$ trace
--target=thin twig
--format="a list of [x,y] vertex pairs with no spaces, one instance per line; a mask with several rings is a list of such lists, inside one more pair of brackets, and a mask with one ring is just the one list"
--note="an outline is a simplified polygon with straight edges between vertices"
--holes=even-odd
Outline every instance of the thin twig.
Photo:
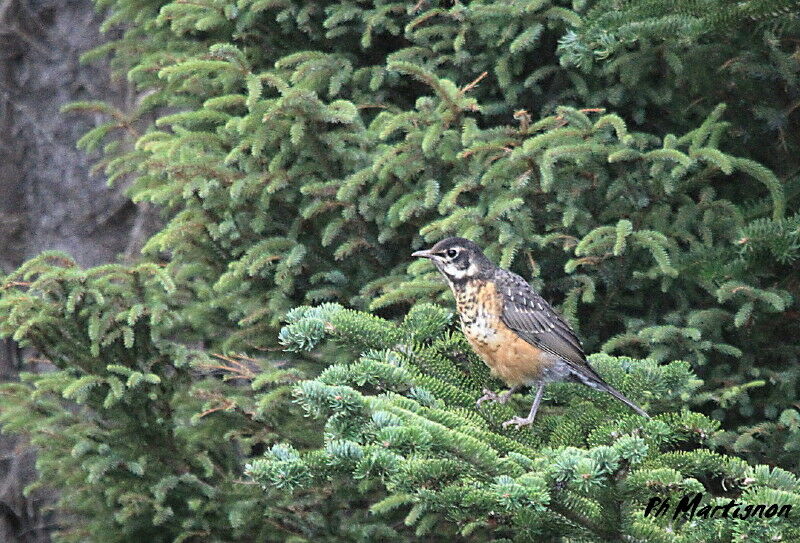
[[488,71],[484,71],[474,80],[459,91],[459,94],[462,95],[476,87],[478,83],[488,75]]

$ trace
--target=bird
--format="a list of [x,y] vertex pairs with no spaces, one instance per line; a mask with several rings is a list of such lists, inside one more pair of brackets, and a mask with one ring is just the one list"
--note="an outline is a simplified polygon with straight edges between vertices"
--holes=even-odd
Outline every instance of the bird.
[[527,417],[516,416],[503,423],[503,428],[513,425],[519,428],[533,423],[543,396],[545,385],[551,382],[577,382],[609,394],[643,417],[650,418],[645,411],[609,384],[589,365],[580,340],[565,319],[520,276],[497,266],[485,256],[480,247],[472,241],[461,237],[449,237],[438,242],[429,249],[413,252],[412,257],[428,258],[445,278],[454,295],[463,333],[473,349],[490,369],[491,374],[505,382],[511,388],[500,394],[485,388],[477,402],[478,407],[487,400],[505,404],[518,389],[528,386],[533,389],[534,399]]

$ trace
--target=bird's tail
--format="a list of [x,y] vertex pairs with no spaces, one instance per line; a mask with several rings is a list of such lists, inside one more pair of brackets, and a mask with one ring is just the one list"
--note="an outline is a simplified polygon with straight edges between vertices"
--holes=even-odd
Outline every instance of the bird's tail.
[[633,402],[627,398],[619,391],[607,383],[603,382],[601,386],[595,387],[607,392],[620,401],[625,404],[638,414],[646,418],[651,418],[643,409]]

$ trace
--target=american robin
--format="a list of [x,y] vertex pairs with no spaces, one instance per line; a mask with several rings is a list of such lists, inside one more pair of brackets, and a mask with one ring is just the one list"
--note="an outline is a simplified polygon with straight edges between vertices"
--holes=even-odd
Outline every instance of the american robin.
[[463,331],[470,344],[494,374],[512,388],[500,395],[485,388],[476,405],[488,400],[505,403],[516,390],[529,385],[534,389],[534,400],[527,418],[515,417],[503,423],[504,427],[510,425],[523,426],[533,423],[547,383],[557,381],[578,382],[610,394],[644,417],[649,417],[646,412],[605,381],[588,363],[580,341],[567,322],[519,275],[495,266],[475,243],[464,238],[452,237],[438,242],[431,249],[414,252],[412,256],[430,259],[446,279],[455,297]]

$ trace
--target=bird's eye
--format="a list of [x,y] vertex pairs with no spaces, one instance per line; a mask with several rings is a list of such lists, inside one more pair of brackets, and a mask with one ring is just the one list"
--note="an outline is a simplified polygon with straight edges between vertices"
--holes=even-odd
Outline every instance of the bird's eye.
[[457,256],[458,252],[456,249],[451,248],[446,251],[446,255],[450,258],[454,258]]

